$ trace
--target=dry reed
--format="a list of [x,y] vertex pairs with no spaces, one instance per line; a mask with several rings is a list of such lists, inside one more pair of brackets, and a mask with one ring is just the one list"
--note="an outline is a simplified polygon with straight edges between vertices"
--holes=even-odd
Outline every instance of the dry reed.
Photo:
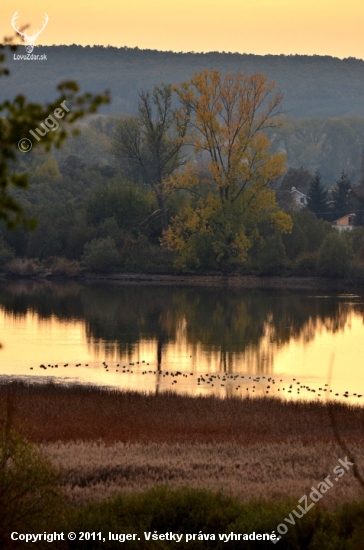
[[[332,470],[338,463],[338,458],[345,459],[338,445],[322,442],[315,445],[307,445],[294,441],[280,444],[258,444],[247,447],[235,444],[202,445],[182,444],[137,444],[127,445],[120,443],[107,447],[102,443],[79,442],[48,444],[41,447],[42,451],[60,471],[63,485],[68,499],[78,504],[90,500],[102,500],[121,492],[138,492],[162,484],[174,488],[187,485],[196,488],[208,488],[212,490],[223,490],[226,494],[238,496],[242,501],[254,498],[275,500],[285,496],[300,498],[330,474],[333,480]],[[362,497],[362,490],[350,470],[334,486],[327,497],[320,503],[325,507],[330,507]],[[357,466],[364,472],[364,455],[362,446],[353,444],[352,449],[357,458]]]
[[[333,440],[332,424],[328,412],[327,405],[317,402],[287,402],[272,398],[252,399],[205,397],[192,397],[166,393],[156,395],[131,392],[123,392],[78,386],[68,387],[52,385],[28,385],[20,383],[0,385],[0,419],[5,418],[10,394],[12,411],[12,426],[31,441],[41,443],[101,440],[109,444],[116,442],[131,443],[237,443],[247,445],[258,443],[276,443],[288,441],[293,439],[308,443],[322,441],[329,442]],[[338,431],[346,441],[364,441],[364,408],[335,403],[330,405]]]
[[[342,446],[333,433],[334,426],[353,455],[357,469],[364,472],[364,408],[334,403],[329,414],[328,405],[317,402],[285,402],[273,398],[251,399],[182,396],[170,393],[154,395],[78,386],[34,385],[14,383],[0,385],[0,417],[5,428],[10,426],[38,445],[61,473],[62,483],[69,500],[77,504],[91,500],[102,500],[121,492],[138,492],[160,484],[174,488],[185,485],[223,491],[244,500],[255,498],[275,500],[285,496],[300,498],[331,473],[339,458],[345,459]],[[362,497],[361,488],[350,469],[332,489],[322,505],[328,507]]]

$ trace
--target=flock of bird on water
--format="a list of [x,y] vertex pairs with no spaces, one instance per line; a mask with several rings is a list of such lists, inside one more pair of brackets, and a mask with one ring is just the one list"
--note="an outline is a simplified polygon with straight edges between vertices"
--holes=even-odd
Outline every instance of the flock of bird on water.
[[[205,385],[206,386],[219,388],[227,386],[226,382],[231,385],[236,383],[235,390],[243,389],[239,382],[243,382],[259,384],[259,386],[254,385],[245,388],[247,392],[255,393],[256,390],[265,391],[266,394],[273,393],[273,386],[277,383],[273,377],[263,376],[252,376],[237,374],[216,374],[208,373],[203,375],[192,372],[186,374],[179,371],[163,371],[159,369],[157,370],[144,370],[138,373],[144,375],[152,374],[172,378],[171,386],[173,386],[178,383],[178,377],[188,378],[190,376],[196,376],[197,386]],[[296,378],[292,378],[292,383],[282,388],[277,388],[278,392],[290,394],[294,393],[298,396],[309,393],[315,393],[317,397],[323,397],[327,391],[336,397],[354,397],[361,398],[363,394],[354,393],[350,394],[347,390],[343,394],[335,393],[325,384],[316,390],[300,383]],[[149,362],[144,361],[139,361],[131,362],[127,365],[116,364],[116,372],[133,374],[135,372],[129,368],[137,365],[144,366],[149,366]],[[49,364],[47,365],[41,364],[39,368],[46,370],[60,367],[58,364],[53,365]],[[109,365],[104,361],[102,364],[105,372],[110,372]],[[72,366],[65,362],[62,367],[67,367]],[[82,363],[77,363],[74,367],[81,367]],[[90,366],[86,362],[85,367]],[[282,378],[278,382],[283,383]],[[33,370],[32,366],[29,370]],[[265,388],[261,386],[265,384]]]

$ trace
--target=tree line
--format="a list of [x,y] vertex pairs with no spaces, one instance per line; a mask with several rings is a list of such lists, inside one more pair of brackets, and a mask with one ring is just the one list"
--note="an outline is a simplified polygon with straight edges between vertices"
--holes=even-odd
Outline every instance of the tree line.
[[[10,233],[2,226],[0,232],[0,265],[10,273],[34,273],[40,270],[50,270],[55,273],[77,274],[81,268],[100,271],[119,270],[165,272],[201,272],[276,274],[318,274],[340,276],[361,272],[361,248],[363,233],[360,223],[360,186],[352,186],[348,175],[343,171],[329,200],[318,170],[313,175],[305,168],[287,170],[284,152],[276,150],[273,137],[282,131],[285,121],[281,112],[282,95],[276,91],[275,85],[260,73],[249,76],[239,73],[222,75],[217,71],[203,70],[179,85],[162,84],[149,91],[140,92],[135,116],[100,117],[79,128],[82,132],[81,138],[71,137],[64,143],[63,150],[50,152],[39,147],[30,155],[19,153],[8,159],[9,183],[20,181],[29,173],[30,189],[5,185],[4,191],[11,207],[9,223],[15,225],[19,220],[37,220],[37,227],[31,233],[19,225]],[[348,208],[357,210],[357,228],[349,234],[338,235],[329,222],[339,213],[348,213]],[[286,200],[293,183],[298,187],[307,187],[308,208],[299,212]],[[3,213],[7,203],[2,199]]]
[[269,134],[272,150],[286,152],[287,162],[290,167],[297,169],[303,167],[313,174],[317,169],[320,173],[325,187],[331,187],[343,169],[354,183],[358,184],[363,177],[362,171],[363,161],[364,127],[364,117],[351,115],[332,118],[326,118],[318,117],[302,119],[294,119],[290,117],[285,117],[285,124],[280,128]]
[[348,214],[353,213],[356,219],[354,225],[364,225],[364,180],[354,185],[348,174],[343,170],[332,186],[328,188],[324,185],[320,171],[316,170],[312,175],[304,166],[297,169],[290,168],[282,179],[277,190],[278,200],[282,207],[288,210],[294,208],[294,201],[292,195],[292,189],[294,188],[298,190],[306,196],[307,208],[314,213],[319,218],[332,222]]
[[11,80],[3,81],[0,90],[0,102],[12,96],[15,90],[22,90],[26,81],[27,98],[33,102],[49,102],[53,97],[54,68],[57,67],[57,78],[77,81],[82,89],[95,93],[105,88],[105,82],[113,98],[112,104],[102,106],[101,113],[111,115],[115,113],[134,114],[136,93],[141,90],[152,91],[153,87],[161,82],[183,83],[198,71],[216,69],[222,74],[242,72],[246,74],[262,73],[275,82],[285,96],[282,106],[286,114],[294,119],[318,117],[327,118],[355,115],[363,116],[362,87],[364,68],[364,60],[355,58],[341,59],[328,56],[284,55],[266,55],[242,54],[235,52],[209,52],[203,53],[162,51],[123,47],[83,46],[75,45],[68,46],[39,46],[39,52],[46,54],[48,61],[44,63],[25,63],[14,61],[12,51],[8,55],[8,62],[12,75]]

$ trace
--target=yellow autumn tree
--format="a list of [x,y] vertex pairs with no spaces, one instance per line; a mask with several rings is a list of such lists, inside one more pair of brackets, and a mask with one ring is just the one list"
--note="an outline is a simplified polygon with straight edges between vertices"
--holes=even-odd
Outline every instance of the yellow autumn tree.
[[261,73],[248,76],[241,74],[231,74],[221,77],[218,71],[204,71],[194,75],[190,82],[174,87],[181,101],[180,117],[189,117],[192,141],[196,153],[200,153],[201,165],[199,170],[191,164],[178,174],[172,175],[166,185],[190,189],[191,197],[179,215],[173,218],[161,241],[167,248],[176,252],[176,268],[218,267],[224,270],[243,264],[246,259],[248,251],[259,236],[262,225],[270,224],[281,232],[290,232],[292,223],[290,217],[279,209],[270,183],[285,172],[285,154],[269,152],[269,141],[263,131],[282,124],[279,118],[282,95],[274,93],[275,83],[269,82]]

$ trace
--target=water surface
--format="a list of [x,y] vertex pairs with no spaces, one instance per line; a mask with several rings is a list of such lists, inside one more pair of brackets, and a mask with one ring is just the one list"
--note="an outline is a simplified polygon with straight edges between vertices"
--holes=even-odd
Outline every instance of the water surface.
[[364,295],[344,294],[321,294],[309,292],[216,288],[153,286],[130,284],[90,284],[19,281],[0,285],[0,341],[3,345],[0,355],[0,376],[4,379],[20,378],[30,381],[54,381],[58,383],[89,383],[143,391],[157,391],[170,390],[192,394],[245,395],[274,395],[292,399],[337,399],[364,404]]

